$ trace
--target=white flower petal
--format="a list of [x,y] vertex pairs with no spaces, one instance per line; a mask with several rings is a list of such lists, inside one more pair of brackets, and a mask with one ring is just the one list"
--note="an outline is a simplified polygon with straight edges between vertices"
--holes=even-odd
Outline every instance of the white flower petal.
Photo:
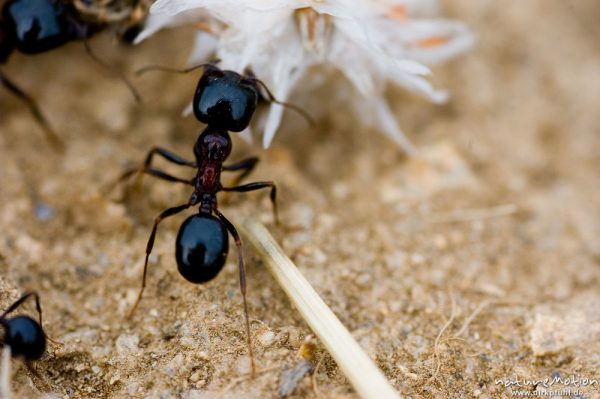
[[361,113],[368,115],[363,116],[367,118],[371,126],[376,126],[387,136],[393,140],[405,151],[410,155],[416,154],[417,150],[402,131],[387,103],[383,97],[376,97],[369,101],[362,104],[362,107],[358,107]]
[[203,14],[200,10],[191,10],[176,15],[164,14],[150,14],[147,19],[144,25],[144,29],[137,35],[134,41],[134,44],[138,44],[161,29],[165,28],[178,26],[191,23],[200,20]]
[[[415,149],[402,133],[382,95],[387,83],[392,83],[427,97],[437,103],[447,100],[447,92],[435,90],[424,77],[431,73],[426,65],[443,61],[465,51],[473,45],[473,36],[461,23],[440,19],[431,19],[437,12],[439,0],[157,0],[151,8],[152,13],[147,26],[137,40],[142,40],[159,29],[185,22],[191,13],[196,20],[218,25],[213,38],[206,33],[199,33],[190,59],[194,65],[219,57],[221,68],[244,73],[250,70],[270,88],[278,100],[285,101],[312,65],[328,64],[339,70],[368,101],[362,101],[361,119],[378,127],[410,153]],[[271,104],[267,113],[263,133],[263,145],[268,148],[280,124],[284,109],[280,105]],[[243,137],[249,136],[249,132],[242,132]]]
[[170,0],[156,0],[153,4],[150,9],[150,14],[158,14],[175,15],[184,11],[198,8],[202,7],[197,3],[202,3],[201,1],[187,0],[178,0],[174,1]]
[[181,116],[183,117],[187,117],[191,115],[193,112],[193,105],[191,101],[184,109],[182,112]]
[[439,0],[387,0],[391,3],[394,3],[394,5],[401,5],[406,9],[408,14],[411,19],[416,18],[426,18],[431,17],[439,13]]
[[377,15],[378,11],[371,1],[359,0],[329,0],[325,1],[314,1],[311,3],[311,7],[318,12],[323,14],[327,14],[340,19],[353,19],[368,18]]
[[[300,51],[295,54],[289,54],[290,50],[294,48],[289,46],[287,54],[271,62],[271,74],[264,77],[265,82],[277,100],[285,103],[292,89],[302,76],[304,69],[296,67],[301,64],[302,55]],[[278,104],[273,103],[270,107],[265,126],[263,137],[263,147],[268,149],[281,122],[284,107]]]
[[431,21],[417,21],[413,24],[415,35],[412,43],[427,42],[427,38],[438,38],[442,39],[439,43],[433,46],[412,46],[406,49],[405,56],[430,65],[439,63],[445,61],[469,50],[473,47],[475,40],[473,35],[463,24],[451,21],[444,21],[440,20],[435,22]]
[[329,62],[335,66],[349,79],[360,93],[366,97],[373,95],[376,91],[376,84],[374,80],[374,74],[365,72],[373,68],[372,63],[362,55],[360,51],[348,46],[347,40],[339,33],[333,43],[327,55]]
[[407,74],[395,74],[391,73],[389,77],[391,81],[411,91],[425,96],[435,103],[439,104],[447,101],[448,97],[448,92],[441,90],[435,90],[429,82],[421,77]]
[[176,15],[183,12],[202,10],[206,10],[214,18],[236,29],[263,29],[269,26],[268,19],[273,20],[275,16],[282,13],[286,16],[290,16],[294,8],[289,5],[299,3],[292,0],[270,0],[258,1],[247,4],[240,4],[241,2],[237,0],[184,0],[180,1],[168,0],[157,0],[151,8],[151,13],[160,14]]
[[399,59],[409,59],[428,64],[439,63],[455,56],[471,48],[474,42],[473,34],[465,28],[463,24],[448,20],[408,21],[403,24],[399,24],[394,20],[383,18],[374,22],[373,29],[384,35],[381,39],[383,51]]
[[402,69],[408,73],[422,75],[426,75],[430,74],[429,68],[415,61],[402,57],[394,57],[394,53],[386,50],[388,38],[380,33],[372,27],[362,27],[358,21],[351,21],[346,20],[336,22],[335,28],[348,38],[348,49],[358,44],[363,53],[370,62],[394,62],[398,68]]
[[281,122],[283,113],[283,106],[276,104],[271,104],[265,125],[263,136],[263,146],[265,149],[269,147]]
[[214,53],[217,47],[218,42],[217,38],[213,35],[206,32],[201,31],[196,34],[196,38],[192,52],[195,60],[190,60],[189,65],[191,66],[198,65],[209,60]]

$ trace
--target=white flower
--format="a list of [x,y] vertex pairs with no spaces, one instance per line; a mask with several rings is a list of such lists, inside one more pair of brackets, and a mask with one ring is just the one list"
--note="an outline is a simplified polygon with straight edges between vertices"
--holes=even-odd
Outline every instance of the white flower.
[[[208,57],[220,59],[220,67],[242,72],[249,67],[271,90],[278,100],[287,101],[291,92],[307,74],[308,68],[316,65],[332,67],[342,72],[363,97],[354,103],[365,122],[376,125],[410,153],[415,150],[401,131],[383,96],[383,91],[388,81],[425,96],[436,103],[444,102],[448,94],[434,89],[424,77],[431,72],[425,65],[443,61],[470,48],[474,38],[460,22],[425,17],[436,13],[436,0],[157,0],[151,9],[151,15],[138,41],[142,40],[163,27],[193,21],[201,25],[190,61],[195,64],[207,61]],[[263,135],[263,146],[269,146],[279,126],[284,108],[277,104],[271,104]]]

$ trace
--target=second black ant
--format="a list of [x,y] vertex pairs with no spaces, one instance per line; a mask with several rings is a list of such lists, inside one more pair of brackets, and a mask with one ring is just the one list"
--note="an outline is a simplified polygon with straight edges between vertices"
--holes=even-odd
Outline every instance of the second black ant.
[[[237,185],[257,164],[259,158],[253,157],[228,165],[223,165],[233,149],[229,132],[240,132],[247,128],[257,107],[259,100],[267,98],[271,101],[300,110],[288,104],[277,101],[262,82],[250,74],[246,76],[227,70],[222,70],[212,64],[199,66],[205,68],[196,89],[192,105],[195,118],[208,125],[199,136],[193,148],[195,160],[187,160],[163,148],[155,147],[148,154],[142,167],[126,171],[121,177],[121,181],[137,173],[144,173],[171,182],[182,183],[193,187],[193,192],[186,203],[164,210],[156,217],[147,245],[141,289],[131,313],[135,311],[142,297],[146,284],[148,260],[153,248],[158,225],[164,219],[175,215],[193,206],[199,205],[198,213],[187,218],[180,227],[176,240],[175,253],[179,273],[190,282],[197,284],[207,282],[215,278],[225,264],[228,251],[228,233],[232,236],[237,247],[240,288],[243,300],[247,340],[253,376],[255,372],[246,295],[246,277],[241,238],[233,224],[218,210],[217,192],[245,192],[269,188],[276,224],[278,220],[276,197],[277,189],[273,181],[262,181]],[[151,166],[154,155],[160,156],[172,163],[197,169],[196,176],[191,179],[176,177]],[[234,171],[241,172],[232,188],[221,185],[221,171]],[[153,67],[148,69],[155,69],[170,70],[166,68]],[[194,67],[180,72],[187,72],[199,67]]]
[[[1,388],[0,396],[10,397],[9,380],[9,363],[10,359],[8,356],[9,352],[11,357],[23,361],[28,370],[41,381],[45,381],[42,377],[33,367],[31,362],[42,358],[46,350],[48,340],[54,343],[58,343],[45,334],[42,324],[42,311],[40,303],[40,298],[37,292],[30,291],[25,293],[5,310],[0,316],[0,325],[4,331],[2,338],[0,338],[0,346],[5,351],[0,372],[0,382]],[[26,315],[8,316],[16,310],[26,301],[31,298],[35,300],[36,309],[38,313],[38,320]]]
[[[28,55],[43,53],[54,49],[72,41],[82,40],[88,54],[99,64],[117,74],[122,79],[132,92],[138,102],[139,94],[127,79],[119,72],[102,61],[92,52],[88,39],[105,27],[108,23],[107,16],[99,17],[101,11],[94,9],[89,11],[90,16],[86,15],[87,6],[79,0],[8,0],[2,6],[0,12],[0,65],[7,63],[10,55],[16,51]],[[0,83],[12,93],[25,102],[33,116],[43,129],[51,144],[60,149],[62,143],[41,112],[34,99],[13,82],[0,70]],[[120,21],[132,20],[124,24],[128,29],[123,32],[123,37],[127,37],[129,29],[135,29],[145,13],[140,10],[146,7],[146,0],[136,0],[137,5],[131,8],[128,12],[117,14]],[[114,22],[114,18],[109,21]]]
[[[4,337],[0,340],[0,344],[4,349],[9,348],[11,356],[15,358],[20,358],[24,360],[27,367],[33,374],[39,377],[38,373],[31,366],[30,362],[34,360],[39,360],[45,352],[47,343],[47,337],[42,327],[42,312],[40,304],[39,295],[35,292],[27,292],[17,300],[5,311],[0,316],[0,325],[4,330]],[[14,311],[32,296],[35,299],[36,307],[39,317],[39,322],[26,315],[20,315],[12,317],[7,316]],[[3,373],[7,372],[5,363],[2,370]]]

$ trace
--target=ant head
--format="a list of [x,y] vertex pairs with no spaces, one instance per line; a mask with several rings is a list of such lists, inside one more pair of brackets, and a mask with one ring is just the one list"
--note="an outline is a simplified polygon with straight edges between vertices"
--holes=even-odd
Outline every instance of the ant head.
[[241,75],[232,71],[223,71],[214,66],[207,66],[197,86],[193,102],[193,111],[198,120],[210,126],[235,132],[240,132],[248,126],[256,108],[259,96],[258,89],[254,81],[245,78]]
[[12,356],[17,357],[22,357],[26,360],[36,360],[41,358],[46,348],[46,336],[42,328],[38,322],[27,316],[16,316],[16,317],[1,320],[2,325],[4,326],[6,331],[4,337],[3,344],[10,347]]
[[66,43],[72,38],[72,30],[66,18],[63,18],[64,8],[59,2],[51,0],[13,0],[6,2],[3,11],[3,16],[5,20],[5,29],[11,32],[14,37],[14,45],[20,51],[27,54],[33,54],[47,51]]
[[176,242],[176,258],[179,272],[184,278],[193,283],[202,283],[213,279],[220,271],[224,266],[228,250],[228,234],[226,229],[222,222],[213,215],[197,214],[189,217],[182,225],[179,231]]

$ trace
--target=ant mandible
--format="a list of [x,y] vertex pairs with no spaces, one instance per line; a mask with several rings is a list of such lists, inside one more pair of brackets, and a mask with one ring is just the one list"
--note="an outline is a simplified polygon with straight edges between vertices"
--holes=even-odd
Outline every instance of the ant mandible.
[[[5,332],[3,339],[0,343],[3,346],[9,347],[13,357],[20,357],[27,361],[36,360],[40,359],[45,351],[47,338],[42,327],[42,312],[40,304],[39,295],[35,292],[27,292],[11,305],[5,312],[0,315],[0,325],[4,328]],[[39,316],[39,322],[28,316],[22,315],[9,318],[7,316],[21,305],[30,297],[35,297],[36,306]]]
[[[223,165],[233,148],[229,132],[240,132],[248,127],[259,101],[265,98],[294,109],[310,119],[303,111],[292,105],[277,101],[262,82],[250,74],[246,76],[227,70],[221,70],[213,64],[206,64],[181,71],[158,67],[152,67],[141,70],[158,69],[180,72],[187,72],[203,66],[204,71],[197,86],[192,104],[195,117],[207,126],[199,136],[193,148],[195,161],[187,160],[163,148],[155,147],[149,151],[142,167],[129,170],[122,174],[120,182],[137,173],[144,173],[171,182],[183,183],[195,189],[186,203],[166,209],[156,217],[147,245],[141,289],[130,314],[134,313],[143,295],[146,284],[148,260],[153,248],[158,225],[164,219],[175,215],[193,206],[199,205],[199,212],[187,218],[180,227],[176,241],[176,259],[179,273],[190,282],[197,284],[207,282],[215,278],[225,264],[229,246],[228,233],[233,237],[237,248],[240,286],[243,301],[248,348],[253,376],[255,369],[246,296],[246,278],[241,239],[235,227],[218,209],[217,192],[245,192],[269,188],[275,221],[279,223],[276,203],[277,187],[272,181],[262,181],[238,185],[241,180],[249,174],[259,161],[255,156],[229,165]],[[190,180],[174,176],[151,166],[154,155],[158,155],[172,163],[197,169],[196,176]],[[233,187],[224,187],[221,183],[221,171],[241,171]]]
[[[69,42],[79,40],[83,41],[87,52],[96,62],[118,74],[132,92],[137,101],[141,98],[133,86],[123,75],[100,60],[91,50],[88,39],[103,28],[105,24],[101,22],[93,22],[82,17],[76,8],[76,4],[65,0],[8,0],[2,8],[0,15],[0,65],[7,63],[10,55],[15,51],[30,55],[50,51]],[[41,112],[34,99],[17,86],[0,69],[0,82],[11,92],[25,102],[34,117],[40,125],[51,143],[60,148],[62,143]]]

